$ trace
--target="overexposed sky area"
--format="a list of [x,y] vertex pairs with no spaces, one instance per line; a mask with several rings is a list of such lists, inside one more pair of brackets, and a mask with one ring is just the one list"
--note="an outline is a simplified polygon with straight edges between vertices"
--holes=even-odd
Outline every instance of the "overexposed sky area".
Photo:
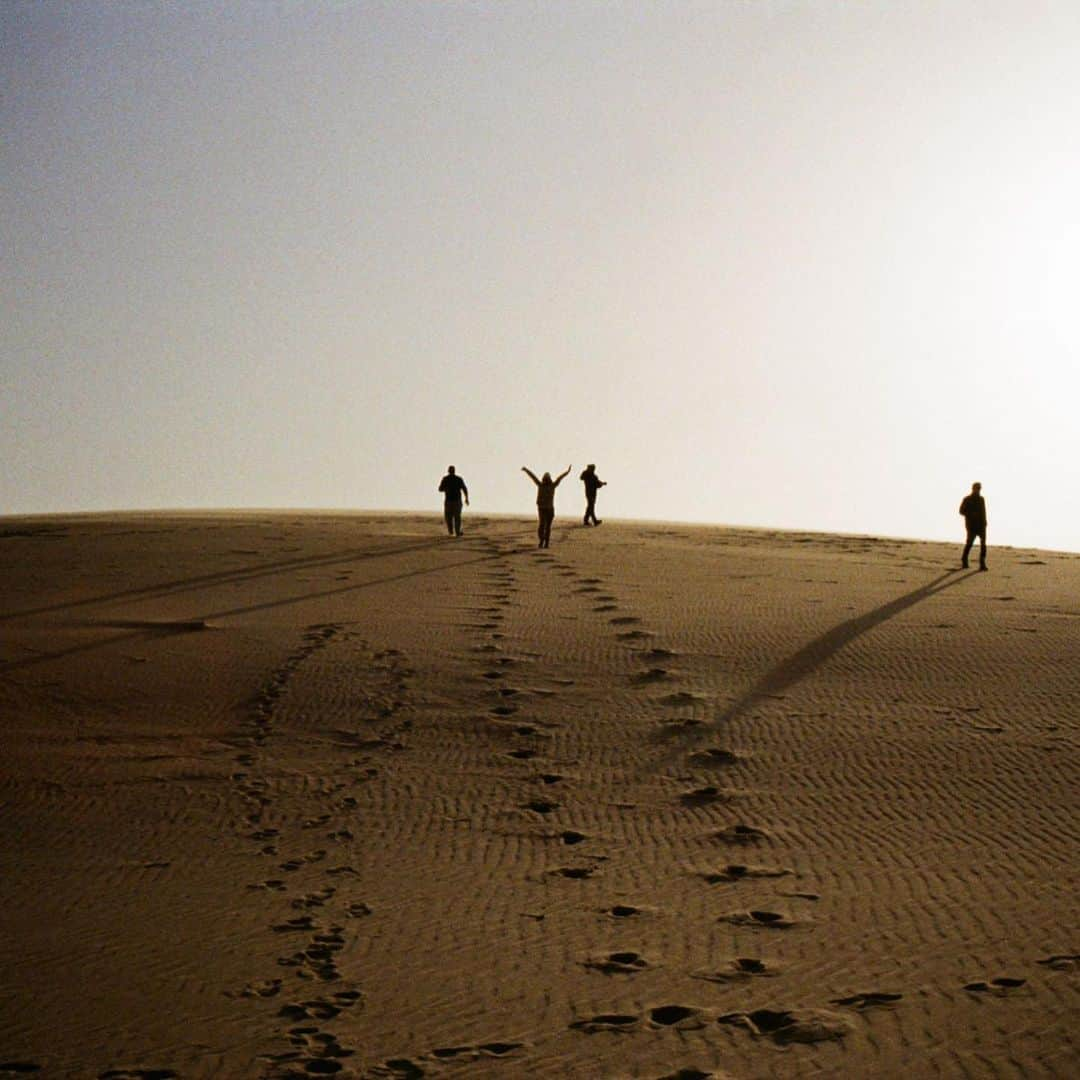
[[974,480],[983,481],[993,542],[1080,550],[1080,303],[1080,5],[1073,0],[887,0],[559,2],[145,3],[9,1],[0,6],[2,321],[0,328],[0,513],[163,507],[316,507],[440,509],[436,486],[449,462],[468,480],[476,511],[533,513],[534,489],[519,467],[575,471],[559,493],[559,516],[581,514],[580,468],[591,461],[605,480],[600,515],[961,539],[957,505]]

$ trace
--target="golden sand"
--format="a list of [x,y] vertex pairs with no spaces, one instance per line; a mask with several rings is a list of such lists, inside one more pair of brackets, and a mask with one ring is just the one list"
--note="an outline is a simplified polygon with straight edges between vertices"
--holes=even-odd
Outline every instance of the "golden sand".
[[956,571],[957,545],[646,523],[556,524],[551,550],[538,551],[531,521],[466,515],[464,538],[447,539],[439,516],[263,513],[8,518],[0,522],[0,803],[0,1075],[58,1077],[796,1077],[1064,1077],[1077,1075],[1080,649],[1080,556],[994,548],[989,573]]

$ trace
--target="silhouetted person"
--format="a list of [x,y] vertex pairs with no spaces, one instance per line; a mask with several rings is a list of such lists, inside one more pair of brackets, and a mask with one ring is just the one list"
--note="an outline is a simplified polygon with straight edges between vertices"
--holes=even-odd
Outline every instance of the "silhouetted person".
[[551,529],[555,514],[554,504],[555,490],[559,484],[571,471],[571,465],[557,478],[553,480],[549,472],[545,472],[539,480],[534,473],[525,466],[521,469],[530,477],[537,486],[537,499],[539,547],[544,548],[549,547]]
[[444,493],[444,516],[449,535],[461,537],[462,533],[461,520],[463,495],[465,505],[469,505],[469,498],[467,486],[462,478],[455,473],[455,466],[449,465],[447,475],[441,479],[438,490]]
[[981,483],[975,482],[972,486],[971,493],[964,497],[960,505],[959,512],[965,519],[966,531],[966,541],[962,555],[962,569],[968,569],[968,557],[975,539],[978,538],[980,542],[980,555],[979,570],[987,570],[986,557],[986,540],[987,520],[985,500],[981,494]]
[[584,485],[587,504],[584,517],[584,525],[587,526],[591,523],[596,526],[603,522],[595,516],[595,503],[598,490],[607,484],[596,476],[594,464],[589,464],[579,476]]

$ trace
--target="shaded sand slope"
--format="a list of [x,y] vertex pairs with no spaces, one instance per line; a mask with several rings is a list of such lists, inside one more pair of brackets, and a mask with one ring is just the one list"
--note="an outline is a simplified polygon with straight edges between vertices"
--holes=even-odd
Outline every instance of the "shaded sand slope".
[[527,1077],[1069,1077],[1077,1072],[1080,557],[995,550],[990,574],[949,572],[958,550],[938,544],[648,524],[557,525],[551,550],[536,551],[530,522],[471,516],[464,539],[448,540],[434,517],[261,514],[9,519],[1,528],[0,696],[1,736],[0,1074],[60,1077]]

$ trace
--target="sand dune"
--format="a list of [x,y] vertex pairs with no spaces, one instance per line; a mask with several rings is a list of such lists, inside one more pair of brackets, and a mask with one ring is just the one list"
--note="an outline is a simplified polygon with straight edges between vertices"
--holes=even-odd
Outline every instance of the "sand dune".
[[0,833],[0,1076],[89,1077],[802,1077],[1067,1077],[1077,1075],[1080,647],[1080,555],[994,549],[990,574],[954,571],[959,545],[613,521],[590,531],[558,518],[551,549],[537,552],[531,521],[469,515],[463,539],[447,539],[437,516],[266,513],[19,518],[1,521],[0,700],[4,829]]

